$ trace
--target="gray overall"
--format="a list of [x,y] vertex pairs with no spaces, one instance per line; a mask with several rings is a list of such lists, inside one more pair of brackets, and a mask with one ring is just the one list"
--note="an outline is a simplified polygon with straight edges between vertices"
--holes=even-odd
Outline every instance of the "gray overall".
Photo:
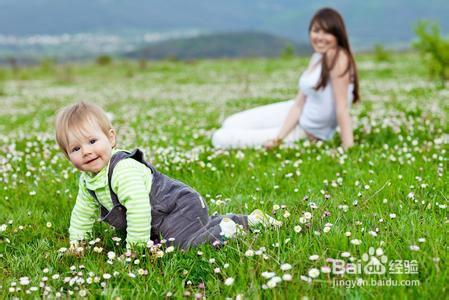
[[[152,220],[151,221],[151,240],[155,241],[161,238],[166,239],[174,238],[173,244],[182,249],[186,249],[190,247],[209,242],[211,243],[223,241],[223,236],[220,235],[221,229],[219,225],[223,217],[219,215],[209,216],[207,207],[198,193],[190,187],[159,172],[151,165],[143,159],[143,154],[138,148],[131,153],[122,151],[115,153],[111,159],[108,172],[108,181],[113,207],[109,212],[98,200],[93,190],[88,191],[96,201],[100,204],[101,216],[101,220],[109,224],[119,230],[126,230],[127,225],[126,216],[126,208],[120,204],[118,197],[111,187],[111,180],[114,168],[119,161],[126,158],[132,158],[143,164],[150,168],[153,174],[153,179],[149,199],[151,207]],[[247,215],[225,215],[236,223],[242,225],[246,230],[248,227]]]

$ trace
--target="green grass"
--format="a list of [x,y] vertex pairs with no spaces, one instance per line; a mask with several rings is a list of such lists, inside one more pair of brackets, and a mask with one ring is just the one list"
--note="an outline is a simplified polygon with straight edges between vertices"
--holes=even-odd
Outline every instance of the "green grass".
[[[135,61],[115,61],[110,65],[79,64],[30,67],[13,72],[7,68],[0,71],[0,171],[0,241],[0,297],[36,298],[44,295],[85,297],[165,297],[169,292],[175,297],[202,295],[211,298],[235,298],[238,294],[248,298],[327,298],[344,297],[350,299],[405,298],[438,298],[448,293],[448,194],[449,93],[428,80],[425,69],[414,54],[394,54],[390,63],[376,63],[372,55],[357,56],[360,73],[362,102],[352,108],[356,146],[345,153],[339,151],[339,137],[325,144],[297,143],[294,148],[282,148],[275,151],[251,150],[216,151],[211,147],[210,136],[226,116],[243,109],[292,98],[296,92],[298,76],[307,63],[305,58],[280,59],[212,60],[184,62],[151,62],[141,69]],[[256,208],[272,213],[274,205],[286,205],[275,213],[284,223],[280,230],[263,230],[240,237],[219,250],[207,245],[185,252],[174,251],[158,258],[148,252],[137,264],[122,257],[109,264],[106,252],[113,251],[119,256],[124,254],[123,241],[117,245],[111,238],[118,235],[104,224],[95,224],[93,237],[102,239],[94,245],[104,250],[97,254],[90,245],[84,256],[79,258],[59,253],[60,247],[68,247],[69,218],[76,196],[78,174],[57,150],[53,137],[53,117],[60,107],[79,100],[86,100],[98,103],[113,114],[120,148],[129,149],[140,147],[159,170],[192,186],[204,196],[211,212],[249,213]],[[371,248],[381,248],[389,260],[417,260],[418,274],[345,275],[344,280],[419,280],[420,286],[382,286],[336,287],[332,284],[340,276],[322,273],[310,283],[304,280],[310,269],[329,265],[328,258],[341,259],[343,251],[358,259]],[[262,272],[289,273],[293,280],[280,282],[273,288],[262,288],[270,281],[262,276]],[[299,222],[305,212],[312,212],[312,219],[305,224]],[[259,255],[245,256],[247,250],[260,250]],[[30,284],[20,285],[20,277],[29,277]],[[286,262],[293,267],[285,272],[279,267]],[[236,279],[230,287],[223,283],[230,277]],[[332,224],[330,231],[324,232],[327,222]],[[319,255],[318,260],[309,260],[310,255]],[[299,234],[294,229],[296,225],[303,227]],[[104,273],[113,275],[109,280],[103,277]],[[412,245],[420,246],[418,251],[411,250]],[[350,243],[360,239],[361,245]]]

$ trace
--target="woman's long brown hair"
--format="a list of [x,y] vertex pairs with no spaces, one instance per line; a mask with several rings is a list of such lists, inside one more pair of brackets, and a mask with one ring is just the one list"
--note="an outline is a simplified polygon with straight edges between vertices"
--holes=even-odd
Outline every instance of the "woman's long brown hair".
[[348,36],[342,16],[335,10],[331,8],[323,8],[316,12],[311,21],[309,27],[309,34],[312,29],[313,24],[317,24],[324,31],[331,34],[336,38],[338,46],[337,51],[330,63],[329,64],[326,52],[322,57],[322,67],[319,81],[315,88],[317,89],[324,88],[327,84],[330,76],[330,72],[335,65],[340,49],[343,49],[349,57],[349,62],[347,68],[340,76],[342,76],[349,72],[351,72],[352,81],[354,85],[353,96],[353,103],[360,101],[359,94],[359,86],[357,69],[349,43]]

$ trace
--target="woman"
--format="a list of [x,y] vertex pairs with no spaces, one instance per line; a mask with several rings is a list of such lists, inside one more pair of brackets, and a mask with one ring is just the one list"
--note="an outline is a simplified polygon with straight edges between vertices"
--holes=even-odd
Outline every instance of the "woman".
[[212,138],[212,142],[215,147],[230,148],[263,146],[268,149],[275,147],[284,142],[291,143],[301,138],[307,137],[311,140],[330,140],[335,132],[337,126],[340,127],[342,146],[346,149],[353,145],[353,134],[349,108],[352,102],[359,101],[357,68],[350,47],[343,19],[338,12],[330,8],[323,8],[314,15],[309,26],[310,42],[314,52],[310,60],[308,68],[301,76],[299,80],[299,86],[300,90],[294,100],[267,105],[235,114],[226,119],[221,129],[215,132]]

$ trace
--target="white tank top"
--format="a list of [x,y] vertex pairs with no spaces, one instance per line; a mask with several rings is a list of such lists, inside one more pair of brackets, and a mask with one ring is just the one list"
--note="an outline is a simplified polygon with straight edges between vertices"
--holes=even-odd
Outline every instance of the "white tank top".
[[[321,54],[315,52],[312,56],[310,65],[312,69],[304,71],[299,79],[299,89],[305,94],[306,98],[302,113],[299,120],[300,126],[307,132],[320,139],[325,140],[331,139],[337,127],[336,112],[336,106],[332,86],[329,80],[324,89],[315,90],[315,86],[317,85],[321,72]],[[353,93],[354,85],[351,83],[348,87],[348,103],[350,107],[353,100]]]

